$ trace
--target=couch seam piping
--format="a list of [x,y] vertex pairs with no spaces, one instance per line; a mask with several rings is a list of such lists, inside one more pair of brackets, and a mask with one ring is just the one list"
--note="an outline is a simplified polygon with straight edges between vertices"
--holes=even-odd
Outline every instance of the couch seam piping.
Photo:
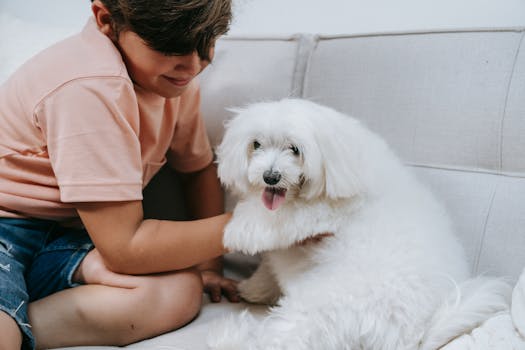
[[510,77],[507,86],[502,115],[500,126],[500,141],[499,148],[500,146],[499,163],[499,170],[502,171],[503,169],[503,161],[504,129],[507,113],[507,109],[509,101],[509,97],[512,85],[514,79],[517,62],[525,35],[525,33],[523,33],[518,43],[518,46],[514,58],[511,71]]
[[[308,53],[308,57],[306,58],[303,85],[302,90],[303,88],[303,98],[306,98],[305,93],[305,91],[309,82],[309,79],[308,79],[311,67],[312,58],[321,40],[319,36],[315,36],[311,44],[310,49]],[[315,101],[315,96],[309,96],[308,99]]]
[[364,32],[331,34],[325,33],[298,32],[294,34],[276,34],[272,33],[266,34],[230,34],[220,39],[225,40],[242,41],[246,40],[269,41],[288,41],[295,40],[298,35],[306,34],[315,36],[319,38],[319,40],[326,40],[352,38],[357,38],[383,36],[423,35],[432,34],[451,34],[474,33],[483,33],[488,32],[493,33],[512,32],[521,33],[525,31],[525,27],[521,26],[505,26],[501,27],[476,27],[454,28],[444,28],[413,30],[382,31],[374,32]]
[[317,47],[320,38],[316,35],[312,35],[305,37],[305,41],[303,41],[303,45],[307,39],[307,50],[303,53],[304,55],[302,65],[302,76],[300,97],[305,99],[305,91],[307,84],[307,77],[310,70],[312,56]]
[[495,198],[499,185],[499,183],[497,183],[494,188],[492,193],[491,196],[490,202],[487,209],[487,213],[484,220],[482,233],[480,239],[478,246],[478,250],[476,256],[474,269],[474,273],[477,274],[479,269],[479,265],[481,258],[482,251],[485,244],[487,226],[489,218],[491,213]]
[[511,178],[521,179],[525,179],[525,175],[523,174],[514,173],[506,172],[494,171],[479,169],[473,169],[456,167],[443,165],[434,165],[426,164],[420,163],[422,164],[414,163],[406,160],[403,164],[410,167],[419,168],[423,168],[440,170],[447,171],[469,173],[496,176],[501,176]]
[[[303,56],[309,54],[310,49],[309,44],[305,43],[311,39],[306,35],[302,34],[297,37],[296,59],[295,58],[291,89],[289,97],[303,97],[303,92],[305,75],[306,69],[305,71],[306,58]],[[309,50],[306,53],[305,50]]]

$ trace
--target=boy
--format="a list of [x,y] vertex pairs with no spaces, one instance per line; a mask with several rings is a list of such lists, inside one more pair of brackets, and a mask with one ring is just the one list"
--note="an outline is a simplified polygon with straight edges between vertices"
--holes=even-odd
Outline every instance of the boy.
[[[223,253],[222,233],[231,214],[222,214],[222,194],[212,159],[212,154],[199,111],[199,90],[194,78],[212,61],[214,40],[227,31],[231,18],[231,0],[93,0],[92,7],[93,16],[81,33],[65,40],[40,53],[21,67],[0,89],[0,334],[0,349],[41,348],[81,345],[124,345],[178,328],[193,319],[199,310],[203,288],[218,302],[222,291],[231,301],[237,301],[235,282],[222,277],[220,259]],[[196,220],[177,222],[143,219],[142,189],[165,162],[183,174],[188,207]]]

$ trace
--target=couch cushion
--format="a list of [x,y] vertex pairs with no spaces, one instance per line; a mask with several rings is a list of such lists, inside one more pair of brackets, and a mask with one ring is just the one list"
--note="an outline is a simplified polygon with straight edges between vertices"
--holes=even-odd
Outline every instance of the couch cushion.
[[414,166],[413,170],[423,182],[427,183],[435,194],[446,206],[466,252],[473,273],[507,277],[511,282],[515,280],[525,265],[525,236],[522,231],[525,226],[525,179],[493,174]]
[[445,165],[449,167],[500,170],[500,132],[508,86],[517,49],[522,33],[511,31],[491,32],[461,32],[371,36],[325,39],[321,38],[311,58],[305,82],[305,97],[331,106],[362,119],[374,130],[383,135],[407,162],[428,165]]
[[292,95],[298,44],[298,40],[289,39],[283,40],[276,39],[234,40],[223,39],[218,41],[212,66],[202,73],[201,80],[205,82],[202,85],[202,109],[212,144],[217,144],[222,136],[224,127],[223,123],[231,113],[225,108],[242,106],[249,103],[265,100],[277,99]]

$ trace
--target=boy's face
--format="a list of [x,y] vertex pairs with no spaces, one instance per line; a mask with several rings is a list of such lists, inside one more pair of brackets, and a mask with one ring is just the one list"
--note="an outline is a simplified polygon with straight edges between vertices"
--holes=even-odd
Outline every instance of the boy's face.
[[[202,70],[208,66],[209,61],[200,59],[197,53],[181,56],[167,56],[150,48],[138,35],[130,31],[123,31],[119,33],[118,41],[118,45],[130,76],[134,83],[146,90],[157,94],[166,98],[170,98],[179,96],[183,93],[190,83]],[[214,52],[210,52],[210,60],[212,59]]]

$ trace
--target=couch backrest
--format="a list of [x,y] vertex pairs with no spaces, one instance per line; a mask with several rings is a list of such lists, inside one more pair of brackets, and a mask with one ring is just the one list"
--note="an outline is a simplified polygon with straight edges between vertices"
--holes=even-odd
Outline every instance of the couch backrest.
[[223,135],[223,123],[230,115],[226,108],[244,105],[251,102],[289,97],[301,97],[334,107],[361,120],[384,137],[405,161],[448,207],[469,258],[473,272],[507,276],[514,280],[525,265],[525,28],[508,29],[421,33],[379,34],[335,37],[303,35],[278,38],[228,38],[218,41],[214,64],[202,76],[202,106],[212,143],[217,144]]

